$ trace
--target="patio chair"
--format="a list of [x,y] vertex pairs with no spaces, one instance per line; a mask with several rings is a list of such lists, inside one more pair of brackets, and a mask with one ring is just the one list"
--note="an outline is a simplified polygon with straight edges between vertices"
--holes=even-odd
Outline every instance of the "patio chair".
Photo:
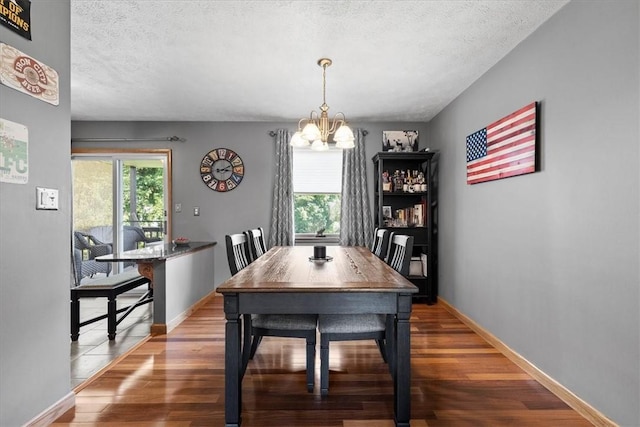
[[79,280],[85,277],[92,277],[96,274],[100,273],[104,273],[108,276],[111,271],[111,263],[94,261],[97,256],[112,254],[112,246],[99,240],[91,234],[81,231],[74,231],[74,258],[76,261],[76,273]]

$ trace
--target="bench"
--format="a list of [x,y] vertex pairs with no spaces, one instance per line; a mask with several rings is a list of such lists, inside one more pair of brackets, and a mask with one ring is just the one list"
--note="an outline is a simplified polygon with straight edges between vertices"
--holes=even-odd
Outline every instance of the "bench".
[[[115,339],[117,325],[123,320],[137,307],[149,303],[153,301],[153,291],[150,280],[142,276],[135,270],[131,270],[126,272],[97,280],[71,288],[71,341],[78,341],[80,327],[108,318],[108,336],[109,340]],[[104,297],[108,298],[107,307],[107,313],[84,321],[80,322],[80,298],[84,297]],[[118,295],[138,287],[148,283],[148,290],[134,303],[126,307],[117,309],[116,299]],[[119,318],[117,315],[124,312]]]

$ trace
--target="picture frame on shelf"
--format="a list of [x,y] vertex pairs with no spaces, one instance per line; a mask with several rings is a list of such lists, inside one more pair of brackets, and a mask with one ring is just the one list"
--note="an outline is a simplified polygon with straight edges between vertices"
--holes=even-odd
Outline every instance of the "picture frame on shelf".
[[384,206],[383,205],[382,210],[383,219],[391,219],[393,218],[392,213],[392,207],[390,206]]
[[417,130],[402,130],[398,131],[382,131],[382,147],[384,152],[411,152],[418,151],[418,147],[419,135]]

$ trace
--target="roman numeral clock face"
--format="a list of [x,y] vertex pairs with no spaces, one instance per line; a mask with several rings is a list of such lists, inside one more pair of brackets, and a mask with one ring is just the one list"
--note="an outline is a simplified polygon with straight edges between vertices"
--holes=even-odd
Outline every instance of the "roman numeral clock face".
[[204,156],[201,162],[200,171],[202,181],[212,190],[219,192],[225,192],[230,191],[237,187],[242,181],[244,174],[244,165],[242,160],[238,154],[231,150],[224,148],[218,148],[211,151]]

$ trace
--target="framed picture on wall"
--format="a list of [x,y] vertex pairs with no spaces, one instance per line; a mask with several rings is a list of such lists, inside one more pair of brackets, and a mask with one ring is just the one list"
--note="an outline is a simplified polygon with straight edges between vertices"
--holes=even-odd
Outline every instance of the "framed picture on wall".
[[383,131],[382,136],[382,145],[383,151],[398,152],[405,152],[418,151],[418,130],[402,130],[400,131]]

